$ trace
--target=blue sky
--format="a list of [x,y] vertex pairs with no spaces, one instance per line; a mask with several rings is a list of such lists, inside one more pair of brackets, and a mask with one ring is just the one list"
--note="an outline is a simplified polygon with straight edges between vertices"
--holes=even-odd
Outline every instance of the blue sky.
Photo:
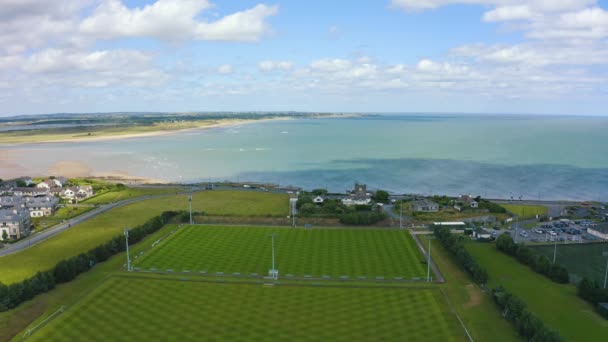
[[215,111],[282,110],[340,112],[450,112],[572,114],[606,115],[608,68],[608,14],[606,1],[585,0],[429,0],[343,1],[293,1],[123,0],[63,0],[61,4],[40,0],[8,0],[0,8],[0,115],[64,112],[149,111]]

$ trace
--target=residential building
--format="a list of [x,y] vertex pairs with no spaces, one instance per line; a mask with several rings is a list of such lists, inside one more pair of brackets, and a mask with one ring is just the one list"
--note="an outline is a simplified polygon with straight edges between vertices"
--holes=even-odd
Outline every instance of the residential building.
[[29,235],[31,226],[31,219],[28,210],[24,209],[8,208],[6,209],[0,208],[0,240],[4,240],[3,236],[7,236],[8,239],[18,239],[24,236]]
[[313,198],[313,202],[317,204],[321,204],[324,203],[324,198],[320,196],[315,196],[317,197]]
[[24,208],[25,206],[25,202],[23,198],[24,197],[16,196],[0,196],[0,208]]
[[31,217],[35,217],[50,216],[54,214],[57,208],[59,201],[60,200],[53,196],[43,196],[41,197],[30,197],[26,198],[25,206],[29,211]]
[[57,187],[57,183],[55,183],[55,181],[51,179],[47,179],[37,184],[36,187],[39,188],[51,189],[52,188]]
[[486,230],[482,228],[479,228],[473,231],[473,237],[476,239],[480,240],[480,239],[484,240],[488,240],[492,238],[492,237],[491,233]]
[[345,198],[341,200],[344,205],[370,205],[372,196],[371,193],[367,192],[366,185],[364,184],[355,183],[353,191]]
[[476,201],[474,200],[469,203],[469,204],[471,208],[477,208],[479,207],[479,203]]
[[416,212],[437,212],[439,209],[439,205],[436,203],[425,198],[414,199],[410,204],[410,210]]
[[42,196],[50,194],[50,190],[46,188],[28,187],[7,187],[3,188],[0,188],[0,194],[12,196],[25,196],[23,197],[32,196]]

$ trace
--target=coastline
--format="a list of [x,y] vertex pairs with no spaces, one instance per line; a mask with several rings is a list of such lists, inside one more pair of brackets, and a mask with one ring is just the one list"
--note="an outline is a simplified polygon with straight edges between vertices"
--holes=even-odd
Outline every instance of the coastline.
[[[171,130],[162,130],[140,133],[132,133],[112,135],[102,136],[88,136],[76,137],[68,139],[63,139],[43,140],[28,142],[10,142],[4,143],[0,142],[0,147],[20,146],[25,145],[63,143],[75,143],[86,142],[107,141],[162,136],[197,131],[203,131],[209,129],[223,128],[248,124],[265,122],[294,120],[299,118],[291,116],[285,116],[285,117],[253,119],[227,119],[223,121],[203,126],[193,127]],[[311,116],[306,119],[323,119],[360,117],[363,114],[330,114],[328,115]]]

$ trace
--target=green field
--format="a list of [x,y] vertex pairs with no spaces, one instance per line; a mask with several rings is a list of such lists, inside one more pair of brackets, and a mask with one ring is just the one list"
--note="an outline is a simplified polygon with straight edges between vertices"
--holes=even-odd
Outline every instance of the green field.
[[[132,227],[142,223],[166,210],[186,210],[188,206],[187,195],[173,195],[144,201],[119,207],[106,212],[73,227],[45,241],[18,253],[0,257],[0,282],[8,284],[22,280],[33,275],[38,271],[50,269],[60,261],[87,251],[121,233],[125,227]],[[202,211],[215,215],[250,216],[260,215],[265,212],[271,215],[282,215],[288,212],[288,195],[251,192],[227,191],[207,191],[194,194],[193,210]]]
[[105,204],[119,201],[132,198],[144,196],[166,194],[170,194],[183,191],[185,189],[176,187],[172,188],[158,187],[160,188],[125,188],[124,190],[116,191],[110,191],[102,193],[90,198],[83,201],[81,203],[94,205],[97,204]]
[[532,313],[538,316],[549,326],[559,332],[565,341],[604,341],[608,333],[608,321],[600,317],[591,306],[577,296],[575,286],[568,284],[564,285],[554,283],[544,276],[537,273],[520,263],[514,258],[506,255],[498,251],[493,244],[481,243],[468,243],[467,248],[473,256],[489,273],[489,287],[501,285],[525,302]]
[[308,275],[315,277],[329,276],[333,278],[347,276],[352,279],[362,276],[374,279],[379,276],[389,279],[400,277],[404,279],[421,278],[426,277],[426,265],[422,264],[423,257],[408,233],[398,230],[344,229],[314,229],[310,230],[283,228],[224,227],[193,226],[181,229],[166,241],[162,242],[136,262],[135,266],[145,269],[154,268],[161,270],[171,269],[177,271],[181,270],[216,272],[266,275],[271,266],[272,256],[270,234],[275,233],[276,266],[283,276],[290,274],[296,277]]
[[391,340],[464,341],[464,333],[445,305],[437,288],[422,289],[394,288],[389,289],[299,286],[266,286],[259,284],[221,284],[192,281],[115,276],[106,281],[89,295],[33,335],[27,340],[48,342],[61,341],[191,341],[215,340],[238,341],[290,340],[295,341],[369,341]]
[[[440,270],[446,281],[442,286],[444,292],[465,324],[474,341],[483,341],[506,342],[521,341],[516,332],[502,316],[500,312],[487,294],[476,284],[471,281],[470,276],[454,263],[437,239],[432,239],[432,256],[433,260]],[[428,241],[424,235],[419,236],[424,246],[427,246]]]
[[77,216],[94,209],[94,207],[86,207],[82,206],[76,207],[67,205],[69,206],[62,207],[57,210],[54,215],[31,219],[35,225],[37,231],[43,230],[51,227],[62,222],[64,220],[70,219]]
[[519,219],[531,219],[536,218],[536,215],[541,216],[548,214],[548,208],[543,206],[531,205],[521,205],[505,204],[501,204],[507,211],[519,217]]
[[[571,244],[565,245],[561,244],[557,244],[556,262],[566,267],[570,273],[571,279],[579,280],[586,276],[597,281],[601,285],[603,286],[606,269],[607,257],[602,256],[602,252],[608,252],[608,244],[604,243],[594,243],[592,244]],[[547,245],[545,246],[529,246],[536,251],[553,259],[554,245]]]

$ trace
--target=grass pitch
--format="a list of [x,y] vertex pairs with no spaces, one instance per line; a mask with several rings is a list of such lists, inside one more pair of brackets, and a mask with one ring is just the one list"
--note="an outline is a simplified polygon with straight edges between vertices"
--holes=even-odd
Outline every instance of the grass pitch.
[[347,229],[314,229],[310,230],[282,228],[227,227],[207,226],[193,226],[180,229],[175,235],[152,249],[149,254],[138,260],[134,265],[144,269],[155,268],[159,270],[171,269],[175,271],[189,270],[195,272],[206,271],[210,273],[223,272],[227,275],[237,272],[244,274],[257,273],[265,276],[271,267],[272,256],[270,234],[276,233],[275,242],[276,266],[282,276],[290,274],[296,277],[310,276],[315,277],[329,276],[333,278],[347,276],[352,279],[362,276],[373,279],[380,276],[389,279],[400,277],[404,279],[421,278],[426,277],[426,265],[422,263],[423,258],[411,237],[404,231],[393,230]]
[[539,216],[548,215],[548,208],[543,206],[531,205],[523,205],[505,204],[501,204],[501,206],[511,213],[518,216],[520,220],[521,219],[530,219],[534,218],[538,215]]
[[[17,253],[0,257],[0,282],[8,284],[22,280],[33,275],[38,271],[48,270],[54,266],[60,261],[87,251],[122,233],[125,227],[134,227],[167,210],[187,210],[188,206],[187,195],[182,194],[147,200],[115,208],[71,228],[43,242]],[[225,191],[207,191],[194,194],[193,210],[199,211],[203,210],[213,215],[252,216],[268,213],[270,215],[281,215],[289,210],[288,196],[283,194],[276,194],[253,192]]]
[[70,341],[204,341],[208,340],[245,341],[378,341],[382,340],[405,341],[465,341],[464,332],[446,306],[437,288],[422,289],[400,288],[389,289],[297,286],[267,286],[256,284],[225,284],[132,277],[111,277],[85,298],[31,336],[28,340],[49,342]]
[[[602,256],[602,252],[608,252],[608,244],[604,243],[594,243],[592,244],[570,244],[566,245],[562,244],[557,244],[556,262],[566,267],[571,275],[575,280],[579,280],[586,276],[597,281],[601,285],[603,285],[608,259],[607,257]],[[548,257],[552,260],[554,251],[554,245],[547,245],[545,246],[531,246],[535,251]]]

